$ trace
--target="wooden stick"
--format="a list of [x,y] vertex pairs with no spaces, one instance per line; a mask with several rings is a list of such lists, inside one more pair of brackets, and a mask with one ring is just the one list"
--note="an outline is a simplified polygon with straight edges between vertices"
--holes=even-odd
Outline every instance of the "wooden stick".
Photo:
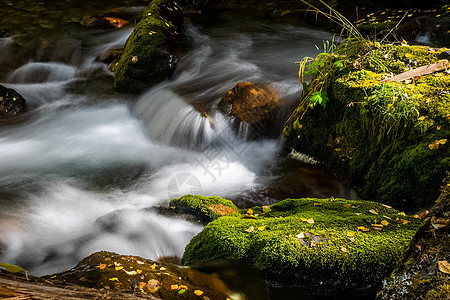
[[444,59],[433,64],[428,65],[417,68],[413,70],[407,71],[390,78],[383,80],[383,82],[399,82],[419,76],[430,74],[437,72],[442,71],[447,69],[449,63],[448,60]]

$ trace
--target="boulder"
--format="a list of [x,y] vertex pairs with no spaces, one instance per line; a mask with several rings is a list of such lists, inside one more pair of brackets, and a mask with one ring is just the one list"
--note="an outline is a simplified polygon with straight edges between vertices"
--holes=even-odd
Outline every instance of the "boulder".
[[237,207],[231,201],[224,199],[220,197],[208,197],[196,195],[186,195],[182,197],[177,199],[172,199],[169,204],[169,206],[175,213],[180,214],[186,214],[194,216],[195,219],[202,222],[207,223],[220,217],[234,213],[237,213],[238,211]]
[[259,85],[248,82],[239,83],[225,94],[218,105],[219,109],[231,116],[235,117],[241,121],[251,124],[259,122],[270,112],[280,106],[280,99],[276,91],[272,87],[265,85]]
[[124,51],[116,67],[114,77],[116,88],[123,91],[137,94],[169,77],[172,73],[175,67],[177,60],[175,53],[178,47],[181,35],[181,27],[183,16],[181,7],[175,2],[167,0],[154,0],[147,8],[143,15],[142,19],[137,25],[128,39],[125,46]]
[[392,275],[384,284],[383,289],[377,294],[377,299],[381,300],[388,299],[426,299],[428,300],[449,299],[450,291],[450,182],[448,181],[435,205],[429,212],[422,212],[422,215],[427,215],[426,223],[422,227],[415,235],[403,260],[401,265],[394,271]]
[[0,119],[5,119],[17,116],[27,111],[26,101],[19,93],[14,90],[1,85],[0,86]]
[[285,288],[294,287],[303,294],[332,295],[344,295],[349,292],[363,296],[374,295],[381,285],[382,280],[391,273],[402,256],[422,221],[379,203],[367,201],[353,201],[341,199],[287,199],[270,206],[255,207],[236,214],[221,217],[211,222],[187,245],[181,262],[185,265],[220,259],[228,259],[251,265],[262,272],[267,280],[274,286],[281,285]]
[[103,251],[92,254],[81,261],[80,261],[77,266],[70,270],[60,273],[43,277],[46,280],[57,285],[67,285],[72,284],[104,291],[115,290],[123,291],[140,294],[141,296],[148,295],[153,299],[167,299],[184,298],[201,299],[204,297],[211,299],[225,299],[230,296],[231,292],[225,283],[215,276],[201,272],[192,268],[181,267],[168,263],[150,260],[136,256],[124,255],[120,255],[112,252]]
[[85,27],[93,28],[98,29],[112,29],[121,28],[122,26],[129,25],[129,22],[125,20],[118,18],[111,17],[91,16],[84,16],[80,23],[82,25]]
[[[430,69],[448,59],[447,49],[438,49],[422,46],[379,44],[372,46],[363,43],[357,47],[367,47],[356,55],[350,49],[358,45],[338,46],[334,54],[321,54],[313,66],[318,68],[310,84],[306,86],[304,95],[297,108],[292,114],[284,130],[287,140],[286,146],[308,155],[321,162],[349,186],[357,189],[360,196],[366,199],[379,201],[409,212],[431,207],[440,192],[440,188],[450,164],[450,149],[448,141],[450,134],[450,95],[448,91],[450,76],[445,70],[405,79],[400,82],[387,82],[394,75],[398,75],[410,70]],[[329,100],[321,105],[314,105],[319,100],[325,99],[324,94]]]
[[236,130],[239,134],[243,135],[248,139],[257,139],[261,137],[277,138],[280,133],[281,129],[279,124],[283,122],[281,115],[283,110],[279,109],[281,105],[281,100],[276,90],[272,87],[268,85],[256,84],[249,82],[242,82],[237,84],[234,88],[228,91],[222,98],[218,105],[218,107],[221,111],[234,119],[234,123]]

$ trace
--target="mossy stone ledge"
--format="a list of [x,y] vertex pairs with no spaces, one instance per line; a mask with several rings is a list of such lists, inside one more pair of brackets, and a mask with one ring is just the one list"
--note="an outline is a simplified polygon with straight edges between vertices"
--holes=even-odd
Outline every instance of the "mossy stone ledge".
[[117,89],[127,92],[137,94],[142,92],[146,89],[168,78],[172,73],[178,60],[174,54],[181,36],[181,28],[183,20],[182,8],[175,1],[161,0],[154,0],[149,5],[143,15],[142,19],[136,26],[127,41],[122,55],[114,69],[114,83]]
[[255,207],[249,211],[243,210],[239,213],[221,217],[211,222],[187,245],[181,262],[186,265],[221,259],[229,259],[248,264],[262,271],[268,281],[298,287],[306,294],[322,294],[348,291],[366,293],[369,289],[373,294],[380,285],[381,281],[393,271],[422,221],[378,203],[366,201],[352,201],[341,199],[308,199],[286,199],[271,206]]
[[357,189],[364,199],[383,202],[406,211],[412,211],[431,207],[438,196],[440,187],[450,166],[450,147],[447,141],[450,137],[450,75],[446,70],[413,78],[400,82],[388,82],[384,80],[393,74],[399,74],[405,71],[432,64],[450,58],[448,50],[419,46],[368,43],[359,45],[345,44],[338,46],[334,53],[319,56],[323,66],[319,73],[327,76],[313,76],[309,89],[316,87],[322,82],[320,92],[326,93],[329,99],[325,106],[317,105],[311,108],[308,96],[303,97],[284,129],[287,145],[322,162],[333,172],[351,186]]

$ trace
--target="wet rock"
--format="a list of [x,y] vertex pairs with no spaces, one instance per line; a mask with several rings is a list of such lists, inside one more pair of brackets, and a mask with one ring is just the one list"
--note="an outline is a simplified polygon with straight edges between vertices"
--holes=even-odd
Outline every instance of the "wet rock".
[[442,193],[434,206],[428,214],[424,213],[422,215],[427,217],[426,222],[423,226],[416,234],[410,245],[401,265],[394,271],[392,275],[385,283],[383,289],[377,294],[377,299],[381,300],[388,299],[427,299],[431,300],[444,299],[449,299],[450,293],[450,269],[443,268],[443,265],[450,264],[450,181],[447,181]]
[[172,199],[169,204],[169,206],[175,213],[180,214],[185,214],[194,216],[195,219],[205,223],[209,222],[223,216],[238,212],[237,208],[231,201],[224,199],[220,197],[208,197],[196,195],[186,195],[182,197],[177,199]]
[[197,298],[202,299],[198,295],[212,299],[226,299],[231,293],[226,284],[214,275],[207,274],[191,268],[180,267],[169,263],[154,261],[136,256],[122,255],[105,251],[101,251],[93,254],[80,261],[77,266],[68,271],[44,277],[43,278],[59,285],[75,284],[80,286],[103,290],[104,291],[115,290],[132,292],[142,295],[150,295],[157,299],[174,299],[179,297],[190,298]]
[[121,57],[124,50],[123,48],[117,48],[113,49],[110,49],[106,51],[100,59],[100,61],[108,65],[109,70],[114,72],[115,69]]
[[114,77],[116,87],[120,90],[131,93],[141,93],[146,89],[168,78],[172,73],[177,62],[177,58],[176,54],[181,37],[181,27],[183,15],[181,7],[175,2],[167,0],[154,0],[147,8],[143,15],[143,19],[139,22],[128,39],[125,46],[124,51],[116,67]]
[[19,93],[12,89],[10,89],[4,86],[0,85],[0,119],[5,119],[17,116],[27,111],[26,101]]
[[248,82],[243,82],[237,84],[234,88],[227,92],[219,103],[219,108],[230,115],[235,117],[244,122],[251,124],[261,121],[265,115],[276,108],[280,105],[280,100],[275,90],[269,86],[258,85]]
[[259,270],[273,286],[295,287],[298,292],[311,295],[344,295],[349,292],[353,295],[364,297],[373,296],[381,285],[382,280],[391,273],[406,249],[416,231],[420,226],[421,220],[402,214],[400,219],[397,210],[374,202],[366,201],[355,201],[340,199],[287,199],[270,206],[257,207],[217,219],[208,224],[203,231],[193,238],[186,248],[182,258],[183,265],[223,259],[228,259],[249,265]]
[[276,118],[278,111],[277,109],[281,104],[280,98],[276,90],[272,86],[255,84],[248,82],[241,82],[225,94],[219,103],[218,106],[221,111],[230,116],[236,118],[238,127],[242,127],[242,122],[246,123],[245,125],[252,133],[253,137],[266,136],[271,136],[271,130],[277,121],[280,121]]
[[86,27],[98,29],[112,29],[121,28],[122,26],[129,25],[129,22],[125,20],[117,18],[110,17],[92,16],[84,16],[80,23],[82,25]]

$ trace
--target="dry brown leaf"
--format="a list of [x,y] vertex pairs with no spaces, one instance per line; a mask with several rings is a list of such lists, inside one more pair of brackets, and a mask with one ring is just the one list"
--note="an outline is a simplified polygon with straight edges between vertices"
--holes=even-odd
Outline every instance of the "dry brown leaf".
[[305,236],[303,232],[299,233],[301,234],[296,235],[297,238],[301,239],[305,238]]
[[438,261],[438,267],[440,271],[446,274],[450,274],[450,263],[446,262],[448,261],[446,260],[442,261]]
[[139,289],[141,290],[145,287],[146,287],[147,284],[144,282],[139,282]]
[[351,204],[344,204],[345,209],[346,208],[350,208],[351,206]]
[[341,246],[340,249],[341,251],[346,253],[349,251],[345,248],[347,247]]
[[392,209],[392,207],[388,205],[384,204],[381,205],[384,207],[390,209]]
[[95,268],[104,269],[108,266],[105,264],[101,264],[97,266],[95,266],[97,267]]

